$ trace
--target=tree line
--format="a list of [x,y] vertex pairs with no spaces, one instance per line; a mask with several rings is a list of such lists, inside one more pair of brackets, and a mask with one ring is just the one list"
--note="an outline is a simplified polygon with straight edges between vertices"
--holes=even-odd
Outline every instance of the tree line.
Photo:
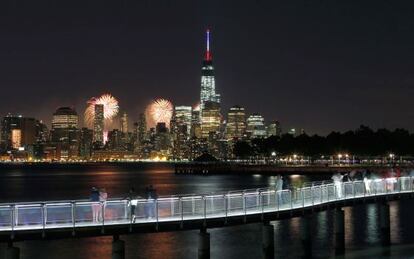
[[358,129],[348,131],[343,133],[337,132],[332,132],[326,136],[312,135],[302,134],[296,137],[290,134],[285,134],[281,136],[273,136],[262,139],[254,139],[250,141],[239,141],[235,143],[233,150],[234,155],[239,158],[246,158],[256,156],[270,156],[274,151],[278,155],[288,155],[297,154],[305,156],[317,157],[323,155],[334,155],[340,153],[346,153],[357,156],[381,156],[393,153],[397,155],[414,155],[414,135],[407,130],[398,128],[392,131],[385,129],[379,129],[375,131],[366,126],[362,125]]

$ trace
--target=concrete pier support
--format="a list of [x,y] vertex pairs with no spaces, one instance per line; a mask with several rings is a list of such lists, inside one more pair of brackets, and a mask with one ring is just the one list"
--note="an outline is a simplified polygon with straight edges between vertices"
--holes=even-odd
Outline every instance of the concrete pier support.
[[6,248],[5,253],[5,259],[19,259],[20,255],[20,249],[16,247],[13,247],[13,244],[11,243],[10,242]]
[[262,250],[263,258],[266,259],[274,259],[274,226],[269,223],[271,222],[265,222],[262,227]]
[[345,252],[345,218],[343,209],[339,208],[335,210],[335,223],[334,227],[335,231],[335,254],[338,255],[343,255]]
[[113,237],[112,248],[112,259],[125,259],[125,243],[124,241],[119,239],[119,236],[115,236]]
[[210,257],[210,235],[204,227],[203,229],[201,229],[199,234],[198,235],[198,259],[209,259]]
[[379,216],[381,236],[381,242],[383,246],[388,246],[391,244],[390,229],[390,208],[388,203],[382,203],[380,204],[379,205]]
[[311,258],[312,256],[312,217],[313,216],[310,215],[302,217],[302,221],[301,234],[301,238],[303,249],[303,258]]

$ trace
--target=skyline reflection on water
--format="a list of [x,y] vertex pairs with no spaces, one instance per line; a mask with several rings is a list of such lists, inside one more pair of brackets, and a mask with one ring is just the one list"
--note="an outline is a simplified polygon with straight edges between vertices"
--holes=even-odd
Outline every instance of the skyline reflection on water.
[[[207,176],[195,175],[174,175],[172,166],[164,165],[148,165],[140,169],[119,168],[112,166],[81,170],[29,170],[25,169],[3,170],[0,174],[0,202],[81,199],[88,198],[91,186],[105,187],[111,197],[124,197],[129,188],[133,186],[142,193],[146,185],[153,184],[160,195],[199,193],[258,188],[274,185],[275,177],[263,175],[211,175]],[[121,237],[126,243],[126,258],[197,258],[197,231],[183,231],[179,232],[130,235]],[[344,208],[347,253],[345,258],[359,258],[363,256],[383,255],[379,244],[378,209],[375,203]],[[21,249],[21,258],[56,258],[63,259],[86,258],[111,258],[111,237],[98,237],[96,238],[73,239],[50,241],[36,241],[22,242],[17,244]],[[211,237],[211,258],[261,258],[261,224],[248,224],[242,226],[214,229],[210,229]],[[411,218],[413,201],[409,200],[398,202],[390,202],[391,228],[391,241],[396,244],[388,257],[405,257],[412,254],[413,249],[408,244],[414,241],[414,224]],[[296,258],[302,256],[302,249],[300,237],[302,222],[301,218],[294,218],[272,222],[275,227],[275,258]],[[313,253],[316,258],[325,258],[333,255],[333,210],[313,214]],[[322,180],[328,178],[316,176],[311,177],[294,176],[289,177],[291,185],[300,185],[303,181]]]

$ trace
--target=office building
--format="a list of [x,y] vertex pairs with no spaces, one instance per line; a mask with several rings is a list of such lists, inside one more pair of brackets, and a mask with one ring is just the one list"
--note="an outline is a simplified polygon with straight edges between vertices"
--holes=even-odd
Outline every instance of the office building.
[[94,135],[93,140],[95,143],[99,143],[103,144],[104,142],[104,105],[100,104],[95,104],[94,109],[95,109],[95,113],[93,125],[93,133]]
[[231,107],[228,113],[227,119],[226,132],[227,139],[231,140],[236,139],[241,139],[245,133],[246,129],[246,118],[245,109],[242,107],[238,106],[234,106],[232,107]]
[[279,121],[271,121],[267,126],[267,137],[275,136],[279,136],[280,137],[282,133],[281,125]]
[[264,124],[264,119],[261,115],[257,114],[251,114],[247,119],[247,124],[246,131],[249,137],[252,138],[265,138],[267,134],[266,129],[265,122]]
[[207,139],[210,135],[210,133],[218,134],[220,130],[220,124],[221,120],[220,107],[219,103],[207,101],[204,107],[201,111],[201,125],[202,137]]

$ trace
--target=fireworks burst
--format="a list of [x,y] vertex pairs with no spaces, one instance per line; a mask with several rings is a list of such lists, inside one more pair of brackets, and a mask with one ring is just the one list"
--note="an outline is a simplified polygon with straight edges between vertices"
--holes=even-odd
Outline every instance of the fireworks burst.
[[88,105],[85,111],[84,117],[85,119],[85,123],[88,127],[92,127],[94,118],[95,116],[95,106],[96,104],[100,104],[104,105],[104,118],[106,122],[111,122],[114,117],[118,114],[119,108],[118,102],[116,98],[110,94],[103,94],[103,95],[97,98],[94,97],[90,99],[87,103]]
[[173,105],[170,101],[161,98],[154,101],[149,105],[147,106],[146,111],[146,116],[147,116],[150,127],[154,127],[157,123],[162,122],[166,123],[167,127],[169,127],[170,121],[172,117],[173,113]]

